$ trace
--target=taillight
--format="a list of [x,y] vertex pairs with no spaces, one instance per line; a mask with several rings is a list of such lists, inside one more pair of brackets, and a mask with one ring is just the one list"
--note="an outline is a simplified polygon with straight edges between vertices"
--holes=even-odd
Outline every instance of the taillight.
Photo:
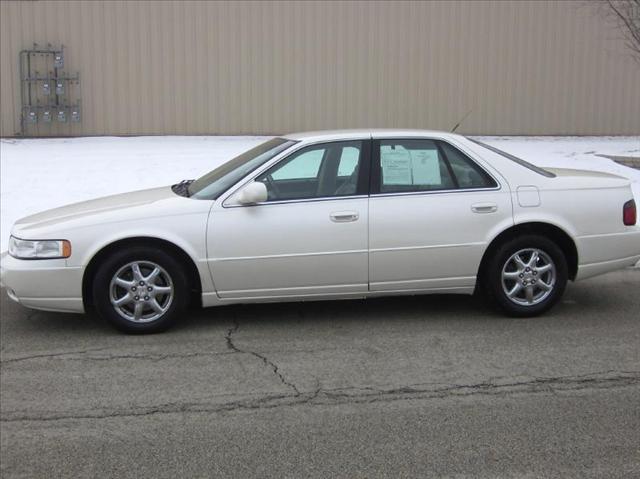
[[636,205],[634,200],[630,200],[624,204],[623,209],[623,219],[624,225],[628,226],[632,226],[636,224],[636,219],[637,215],[636,210]]

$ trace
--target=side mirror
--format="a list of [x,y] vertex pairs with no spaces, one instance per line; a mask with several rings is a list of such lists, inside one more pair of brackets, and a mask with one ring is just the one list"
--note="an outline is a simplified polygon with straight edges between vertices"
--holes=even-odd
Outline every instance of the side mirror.
[[243,205],[248,205],[263,202],[268,199],[268,193],[265,184],[255,181],[246,185],[241,189],[237,195],[237,202]]

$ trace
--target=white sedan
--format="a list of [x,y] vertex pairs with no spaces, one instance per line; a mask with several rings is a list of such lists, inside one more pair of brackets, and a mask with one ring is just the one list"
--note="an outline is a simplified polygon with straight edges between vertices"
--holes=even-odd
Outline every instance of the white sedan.
[[636,225],[636,207],[628,179],[610,174],[568,169],[542,169],[478,141],[454,134],[430,131],[370,130],[296,134],[275,138],[244,153],[194,181],[103,198],[54,209],[19,220],[12,229],[8,254],[2,258],[2,282],[11,298],[28,307],[42,310],[82,312],[92,308],[118,328],[132,333],[161,331],[179,319],[191,301],[207,306],[254,302],[360,298],[375,296],[482,292],[507,315],[533,316],[548,310],[562,295],[568,280],[578,280],[629,266],[640,260],[640,227]]

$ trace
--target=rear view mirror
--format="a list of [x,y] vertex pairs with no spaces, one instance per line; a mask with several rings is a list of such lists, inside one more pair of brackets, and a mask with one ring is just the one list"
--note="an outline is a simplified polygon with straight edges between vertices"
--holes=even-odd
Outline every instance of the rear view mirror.
[[268,197],[268,194],[266,186],[263,183],[255,181],[244,186],[239,192],[237,198],[238,203],[245,205],[254,204],[266,201]]

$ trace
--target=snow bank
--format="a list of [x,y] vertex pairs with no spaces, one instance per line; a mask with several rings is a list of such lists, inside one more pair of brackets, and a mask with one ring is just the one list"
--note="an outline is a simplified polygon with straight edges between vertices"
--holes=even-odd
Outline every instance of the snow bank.
[[634,137],[478,137],[479,141],[483,141],[539,166],[561,167],[609,172],[629,178],[633,182],[632,186],[637,203],[640,204],[640,170],[633,169],[617,163],[602,156],[627,157],[640,157],[640,137]]
[[[183,179],[196,178],[239,153],[265,140],[265,137],[173,137],[96,137],[92,138],[1,140],[0,147],[0,250],[6,249],[11,226],[18,218],[47,209],[70,203],[127,191],[171,184]],[[640,156],[640,137],[479,137],[479,139],[538,165],[588,169],[608,171],[633,179],[636,198],[640,199],[640,171],[625,167],[597,155],[626,156]]]
[[11,227],[17,219],[43,210],[97,197],[176,183],[180,180],[196,178],[238,154],[265,140],[263,137],[108,137],[10,140],[2,139],[0,145],[0,250],[6,250]]

